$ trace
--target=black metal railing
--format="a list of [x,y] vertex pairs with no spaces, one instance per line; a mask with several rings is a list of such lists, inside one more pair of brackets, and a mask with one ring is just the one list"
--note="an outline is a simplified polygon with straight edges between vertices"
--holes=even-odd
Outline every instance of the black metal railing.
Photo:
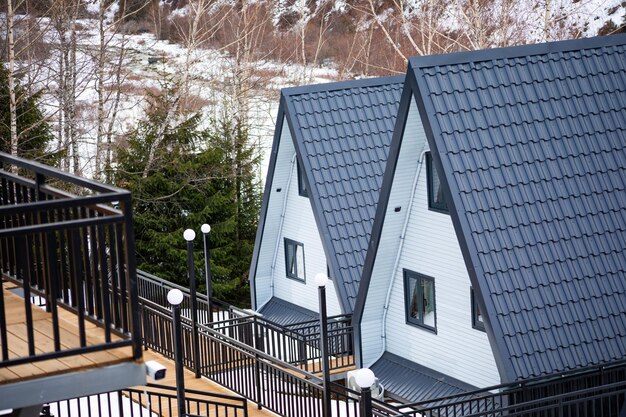
[[[322,415],[322,394],[321,377],[301,368],[279,360],[255,347],[259,337],[252,337],[247,343],[206,325],[198,325],[199,355],[196,359],[193,354],[192,323],[186,318],[182,318],[183,364],[190,369],[199,369],[201,375],[274,412],[284,416],[305,416],[316,417]],[[146,346],[157,351],[167,357],[174,358],[174,347],[172,338],[173,328],[170,310],[144,299],[140,306],[144,327],[144,339]],[[358,416],[360,394],[334,383],[331,386],[334,415]],[[374,404],[375,416],[391,416],[400,414],[398,410],[376,400]]]
[[[281,326],[257,316],[245,316],[208,324],[213,329],[223,334],[252,346],[264,352],[281,361],[298,366],[307,371],[315,373],[322,371],[321,358],[319,322],[309,322],[301,323],[296,326]],[[328,318],[328,330],[327,334],[328,342],[329,369],[334,370],[354,366],[354,359],[352,355],[352,335],[351,316],[342,315]]]
[[[141,327],[138,306],[134,239],[132,227],[131,195],[126,191],[85,179],[33,162],[0,153],[0,266],[3,279],[11,281],[18,286],[23,297],[27,351],[19,355],[11,353],[11,340],[7,333],[4,293],[0,291],[0,342],[2,346],[2,367],[131,345],[134,359],[141,358]],[[52,320],[51,335],[53,347],[37,346],[34,334],[32,300],[33,296],[38,296]],[[78,342],[72,343],[63,339],[59,324],[59,308],[67,309],[77,314]],[[86,322],[92,322],[101,327],[104,341],[90,341],[86,331]]]
[[[301,367],[308,372],[321,372],[320,330],[319,321],[312,320],[284,326],[269,321],[251,311],[238,308],[213,298],[211,304],[213,310],[209,320],[207,296],[203,294],[196,294],[197,300],[198,322],[206,325],[223,334],[254,347],[277,359]],[[350,315],[339,315],[328,318],[328,339],[330,362],[330,370],[346,368],[354,365],[353,348],[353,333]],[[181,289],[184,297],[181,306],[181,314],[191,320],[191,295],[189,289],[138,270],[138,284],[140,298],[167,308],[167,293],[174,288]]]
[[[135,388],[53,402],[45,405],[45,415],[51,415],[58,416],[63,415],[72,416],[97,417],[117,415],[127,417],[143,417],[157,414],[161,417],[177,417],[177,400],[175,388],[153,384],[149,384],[146,388],[140,389]],[[195,390],[185,390],[185,403],[188,416],[215,416],[248,417],[247,399],[229,395],[208,393]]]
[[[172,289],[180,289],[184,297],[181,306],[181,313],[184,317],[191,318],[191,296],[189,288],[184,287],[150,274],[144,271],[137,270],[139,297],[165,307],[169,305],[167,301],[167,293]],[[211,302],[212,311],[209,315],[209,305],[206,294],[196,293],[197,305],[197,319],[199,323],[208,323],[212,321],[220,321],[250,315],[250,312],[213,298]]]
[[551,417],[562,416],[593,417],[597,416],[610,417],[621,417],[626,410],[626,361],[620,361],[610,366],[600,367],[592,367],[582,370],[557,375],[526,380],[522,382],[494,386],[467,393],[408,404],[401,406],[405,416],[422,417],[449,416],[454,417],[493,417],[498,416],[521,417]]

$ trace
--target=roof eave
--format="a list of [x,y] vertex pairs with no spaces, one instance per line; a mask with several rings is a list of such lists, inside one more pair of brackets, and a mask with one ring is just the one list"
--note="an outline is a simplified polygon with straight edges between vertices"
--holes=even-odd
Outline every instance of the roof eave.
[[431,123],[431,116],[435,113],[428,98],[423,96],[421,91],[428,91],[419,75],[423,66],[414,66],[411,59],[406,79],[412,89],[430,149],[433,161],[440,175],[441,180],[444,186],[444,191],[454,229],[456,234],[470,280],[471,284],[474,289],[479,306],[484,315],[485,327],[495,360],[502,382],[510,382],[516,379],[513,365],[509,359],[508,351],[504,343],[504,335],[499,323],[495,318],[496,313],[494,306],[490,301],[490,295],[476,255],[477,251],[469,232],[470,228],[463,214],[458,209],[461,205],[459,200],[459,190],[450,185],[455,183],[448,180],[452,170],[450,166],[444,164],[439,153],[438,140],[441,134]]
[[402,141],[409,109],[413,95],[411,89],[405,81],[400,101],[387,161],[380,192],[379,199],[377,206],[367,251],[364,263],[353,315],[353,325],[355,333],[356,349],[356,356],[358,361],[362,361],[362,354],[360,332],[360,328],[369,289],[372,274],[378,250],[388,204],[396,168],[398,156]]
[[285,117],[284,106],[284,96],[281,94],[274,136],[266,180],[257,230],[249,274],[252,310],[257,308],[255,279],[258,263],[258,259],[261,245],[271,192],[279,145],[282,130]]
[[[320,237],[326,258],[330,265],[332,271],[339,280],[340,272],[336,258],[332,251],[332,245],[331,238],[328,232],[328,226],[322,213],[319,194],[316,188],[311,186],[312,168],[309,160],[302,157],[302,149],[304,139],[301,134],[302,129],[296,118],[291,116],[295,113],[290,97],[294,95],[305,92],[307,87],[302,87],[302,89],[289,89],[284,96],[284,108],[285,116],[292,138],[298,161],[305,174],[305,180],[308,192],[308,196],[316,223],[317,228],[320,233]],[[335,289],[338,293],[342,312],[345,314],[352,313],[352,311],[344,285],[339,285],[338,280],[335,280]]]

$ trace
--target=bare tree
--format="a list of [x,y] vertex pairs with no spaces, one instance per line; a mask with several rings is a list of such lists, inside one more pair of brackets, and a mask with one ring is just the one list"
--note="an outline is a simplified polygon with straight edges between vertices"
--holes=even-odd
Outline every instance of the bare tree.
[[14,29],[14,9],[13,0],[7,0],[7,32],[8,54],[8,81],[9,97],[10,119],[10,130],[11,134],[10,143],[10,154],[17,157],[18,151],[17,120],[17,109],[15,75],[15,52]]
[[[6,0],[6,36],[3,40],[7,54],[5,59],[7,64],[9,99],[10,125],[9,152],[14,155],[18,154],[19,144],[35,129],[39,127],[43,120],[38,121],[27,126],[18,126],[17,119],[17,113],[21,103],[27,100],[40,90],[36,85],[40,66],[35,65],[36,50],[41,50],[42,32],[34,17],[29,14],[31,2],[26,0]],[[21,89],[17,89],[18,77],[20,81]]]
[[157,151],[168,129],[174,122],[179,115],[181,104],[189,95],[190,81],[195,64],[199,61],[200,51],[220,27],[222,22],[205,25],[207,16],[212,6],[212,0],[198,0],[188,2],[189,12],[185,27],[178,25],[177,29],[181,37],[185,52],[184,60],[173,79],[174,87],[174,95],[169,101],[165,116],[158,127],[156,135],[148,153],[148,158],[143,173],[143,178],[148,175],[154,164]]

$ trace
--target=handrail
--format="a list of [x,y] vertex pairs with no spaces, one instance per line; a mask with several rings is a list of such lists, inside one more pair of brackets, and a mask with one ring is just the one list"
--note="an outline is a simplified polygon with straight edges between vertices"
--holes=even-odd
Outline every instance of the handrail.
[[[0,291],[0,344],[2,348],[0,363],[4,366],[32,362],[124,346],[132,345],[132,359],[141,359],[141,327],[138,306],[134,235],[132,227],[132,212],[131,197],[128,191],[86,179],[34,162],[11,156],[0,152],[0,275],[22,287],[27,350],[24,354],[10,354],[8,334],[6,328],[4,295]],[[45,300],[44,304],[52,322],[51,337],[53,346],[36,345],[31,300],[31,294],[37,294]],[[68,349],[62,343],[58,312],[60,308],[71,310],[77,315],[79,344]],[[104,342],[91,341],[87,336],[86,322],[93,322],[103,329]],[[119,204],[121,209],[114,208],[112,204]]]
[[[288,369],[294,372],[301,373],[307,378],[316,380],[321,382],[321,378],[313,373],[308,372],[288,363],[278,360],[272,356],[252,346],[243,343],[236,339],[221,333],[205,325],[198,324],[198,330],[205,334],[209,335],[221,340],[241,353],[255,355],[260,359],[262,359],[276,366]],[[172,320],[168,310],[158,304],[143,300],[142,303],[142,308],[147,308],[161,315],[166,321]],[[181,321],[184,327],[191,329],[191,323],[189,318],[181,316]],[[171,355],[174,354],[172,349]]]
[[[46,405],[47,415],[56,415],[69,414],[74,406],[78,407],[82,401],[90,406],[79,409],[76,414],[86,417],[97,417],[111,415],[111,411],[117,407],[118,413],[127,417],[145,417],[148,404],[155,405],[161,417],[174,417],[177,409],[176,405],[177,399],[174,387],[155,384],[148,384],[144,387],[123,389],[116,391],[52,402]],[[238,396],[204,392],[196,390],[185,389],[185,401],[188,412],[185,416],[210,416],[248,417],[248,400]],[[131,407],[124,407],[124,398],[131,403]],[[151,409],[149,415],[155,412]]]
[[[183,357],[183,363],[190,369],[199,368],[202,375],[274,412],[286,416],[300,416],[321,417],[322,380],[320,376],[279,360],[257,348],[213,329],[208,325],[198,325],[201,356],[197,359],[192,355]],[[173,346],[161,343],[163,341],[171,343],[172,319],[170,312],[164,307],[146,300],[142,300],[141,306],[145,331],[145,341],[148,347],[155,345],[160,353],[167,357],[173,358]],[[357,416],[361,394],[332,382],[331,389],[335,400],[336,415]],[[394,407],[375,401],[373,405],[376,416],[397,416],[402,414]],[[181,318],[183,345],[190,352],[192,326],[188,318]],[[199,367],[193,362],[199,360]]]
[[120,194],[125,194],[130,195],[129,191],[110,185],[100,183],[96,181],[74,175],[32,160],[28,160],[18,157],[13,156],[4,152],[0,152],[0,163],[13,165],[35,173],[43,174],[43,175],[80,186],[89,189],[99,192],[114,192]]

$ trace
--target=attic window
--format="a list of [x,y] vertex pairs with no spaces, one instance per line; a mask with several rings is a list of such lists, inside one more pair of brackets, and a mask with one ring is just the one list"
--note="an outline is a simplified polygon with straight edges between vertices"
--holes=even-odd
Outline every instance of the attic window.
[[405,299],[406,319],[407,323],[421,327],[436,332],[436,316],[434,278],[427,276],[408,270],[404,270],[404,283]]
[[286,277],[305,282],[304,252],[303,244],[284,237],[286,272]]
[[448,207],[444,195],[443,185],[440,180],[438,173],[433,164],[431,153],[429,151],[426,155],[428,190],[428,205],[430,210],[436,211],[442,213],[449,213]]
[[485,331],[485,327],[482,314],[475,298],[475,294],[473,288],[470,288],[471,301],[472,317],[472,327],[478,330]]
[[301,166],[299,162],[297,165],[298,187],[298,191],[299,195],[304,197],[308,197],[308,190],[306,181],[306,177],[303,174]]

